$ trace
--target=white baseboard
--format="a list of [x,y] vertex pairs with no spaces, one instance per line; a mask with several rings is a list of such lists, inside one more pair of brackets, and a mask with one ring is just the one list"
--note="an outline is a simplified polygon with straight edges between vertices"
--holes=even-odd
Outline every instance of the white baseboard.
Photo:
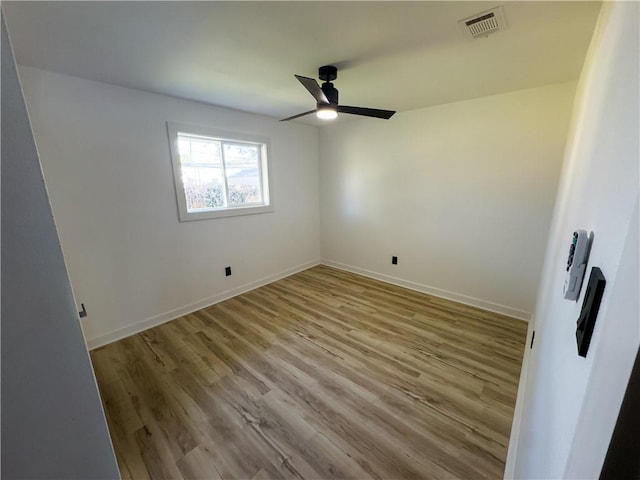
[[530,347],[532,334],[535,327],[533,316],[530,321],[525,345],[525,349],[517,393],[517,397],[515,406],[510,435],[503,479],[506,480],[513,480],[515,476],[516,463],[522,419],[526,391],[528,367],[531,351]]
[[368,277],[388,283],[404,287],[413,290],[472,306],[485,310],[509,316],[523,321],[528,322],[531,317],[531,313],[503,305],[452,292],[434,287],[417,283],[410,281],[356,267],[325,259],[322,259],[322,264]]
[[230,290],[225,291],[198,301],[146,319],[118,329],[106,334],[91,338],[87,338],[86,342],[89,350],[92,350],[162,324],[188,314],[250,291],[299,272],[320,264],[321,262],[317,260],[298,265],[277,273],[248,283]]
[[198,310],[202,309],[289,276],[317,265],[322,264],[379,280],[385,282],[483,309],[510,316],[527,322],[532,314],[521,310],[428,286],[329,260],[323,259],[304,263],[269,276],[256,280],[235,288],[198,301],[146,319],[96,337],[86,339],[88,349],[92,350],[162,324]]

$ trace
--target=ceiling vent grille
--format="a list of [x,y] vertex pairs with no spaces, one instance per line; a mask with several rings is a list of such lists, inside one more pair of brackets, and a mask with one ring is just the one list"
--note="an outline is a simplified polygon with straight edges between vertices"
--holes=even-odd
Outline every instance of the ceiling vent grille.
[[470,39],[474,39],[482,37],[486,37],[490,34],[506,29],[506,24],[502,7],[498,7],[493,9],[480,13],[464,19],[458,22],[465,35]]

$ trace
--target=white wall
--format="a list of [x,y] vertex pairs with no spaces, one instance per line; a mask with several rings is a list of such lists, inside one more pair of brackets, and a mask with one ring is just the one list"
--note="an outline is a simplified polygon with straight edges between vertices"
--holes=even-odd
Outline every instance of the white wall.
[[50,205],[5,26],[3,14],[2,19],[2,78],[1,82],[2,114],[1,162],[2,240],[1,259],[2,269],[2,336],[1,477],[7,479],[118,479],[119,474],[89,357],[84,341]]
[[[340,123],[321,129],[321,207],[322,257],[328,263],[421,290],[522,318],[527,320],[533,308],[562,160],[575,84],[568,83],[520,91],[396,114],[390,121],[362,120]],[[399,256],[399,265],[391,265],[391,255]]]
[[[509,452],[507,471],[517,478],[598,478],[640,341],[638,294],[638,193],[640,186],[638,163],[640,156],[638,141],[639,124],[638,59],[640,55],[638,32],[639,5],[635,2],[605,3],[595,32],[580,81],[558,197],[535,310],[535,346],[525,354],[526,386],[518,392],[522,410],[516,410],[515,426],[519,428],[518,442]],[[584,287],[577,302],[562,300],[562,289],[568,244],[572,231],[578,228],[590,229],[595,235],[587,272],[594,266],[600,266],[607,283],[588,355],[584,358],[577,356],[575,330],[584,295]]]
[[[292,123],[283,124],[274,119],[150,93],[95,82],[21,66],[20,73],[59,231],[77,301],[84,303],[89,313],[82,325],[90,347],[127,335],[318,262],[319,254],[318,133],[316,128]],[[179,223],[172,175],[166,121],[201,125],[227,130],[254,133],[271,138],[270,176],[272,181],[273,213]],[[232,266],[233,276],[224,277],[224,266]]]

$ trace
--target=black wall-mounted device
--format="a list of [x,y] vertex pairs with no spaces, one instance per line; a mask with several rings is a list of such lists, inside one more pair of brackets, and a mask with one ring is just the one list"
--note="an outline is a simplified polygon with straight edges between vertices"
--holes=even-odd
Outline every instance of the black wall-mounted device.
[[576,338],[578,350],[578,354],[583,357],[586,357],[602,297],[606,283],[605,277],[599,267],[593,267],[589,279],[586,290],[580,315],[577,321]]

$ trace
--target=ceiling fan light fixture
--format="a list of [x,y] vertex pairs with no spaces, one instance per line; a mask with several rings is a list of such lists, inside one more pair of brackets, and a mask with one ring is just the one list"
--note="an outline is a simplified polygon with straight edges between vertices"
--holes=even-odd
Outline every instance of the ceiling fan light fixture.
[[332,120],[338,117],[337,107],[330,105],[319,105],[317,108],[316,115],[318,119],[327,120]]

